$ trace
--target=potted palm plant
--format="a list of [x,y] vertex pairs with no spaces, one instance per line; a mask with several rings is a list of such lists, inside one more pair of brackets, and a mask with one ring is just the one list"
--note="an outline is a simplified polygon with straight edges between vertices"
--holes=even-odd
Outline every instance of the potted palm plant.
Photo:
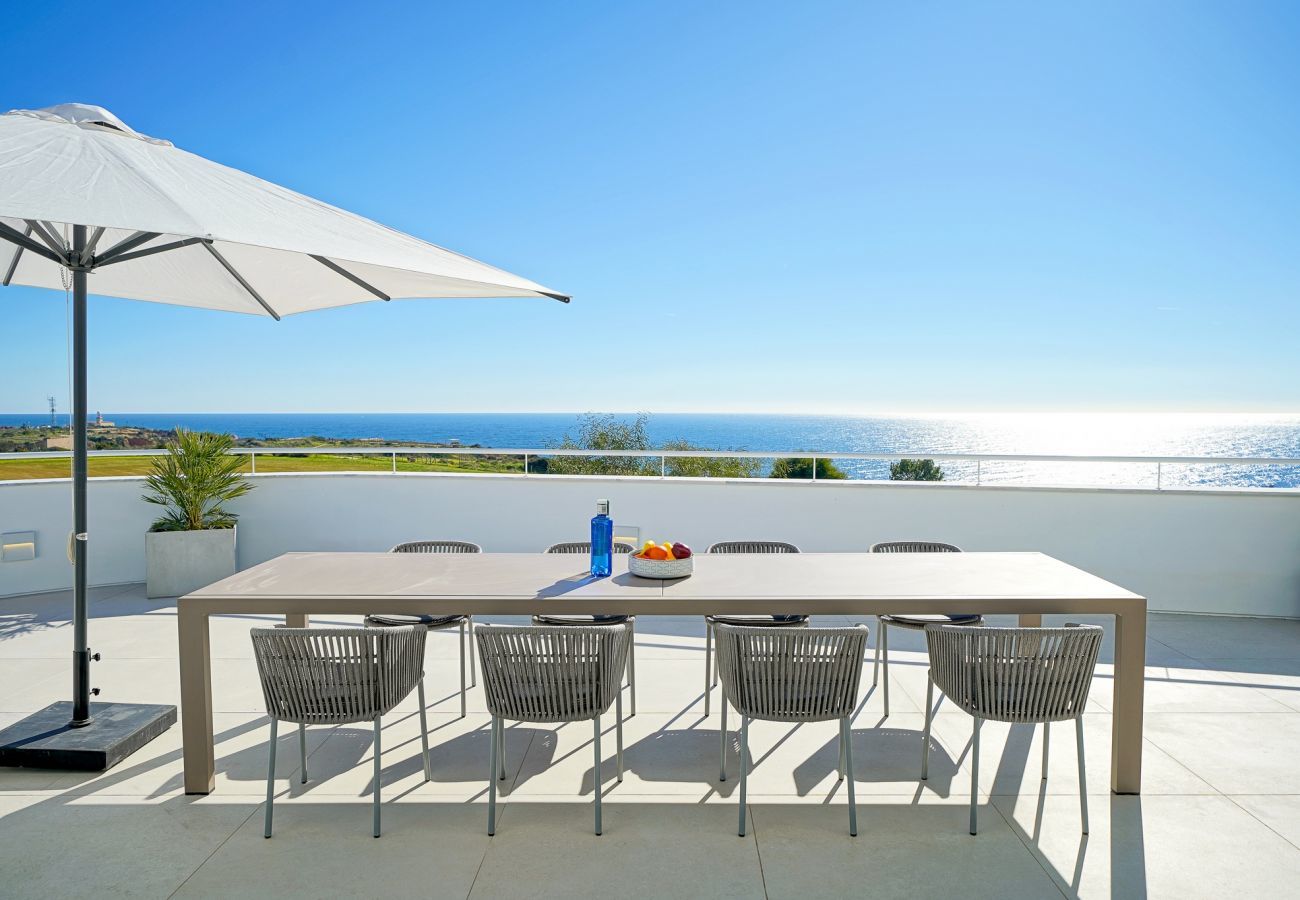
[[235,443],[230,435],[197,432],[178,428],[175,439],[166,445],[167,454],[156,459],[146,482],[149,491],[141,499],[164,507],[167,512],[155,521],[146,535],[146,591],[148,598],[179,596],[227,577],[236,571],[236,516],[222,505],[249,492],[253,486],[242,476],[243,458],[229,454]]

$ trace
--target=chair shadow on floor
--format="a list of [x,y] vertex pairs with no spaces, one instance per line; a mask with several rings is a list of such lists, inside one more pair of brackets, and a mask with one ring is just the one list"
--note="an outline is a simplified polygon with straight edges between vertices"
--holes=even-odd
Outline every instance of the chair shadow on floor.
[[[471,731],[444,738],[437,733],[461,722],[453,720],[429,728],[431,782],[445,784],[462,783],[481,787],[483,796],[487,794],[491,731],[487,721]],[[308,758],[309,781],[304,786],[296,777],[291,779],[289,796],[309,793],[313,787],[360,768],[368,771],[373,761],[373,731],[365,726],[347,725],[333,729],[324,752],[313,752]],[[551,734],[549,729],[514,722],[506,728],[506,780],[498,785],[505,795],[529,777],[523,766],[526,757],[546,766],[544,742],[535,739]],[[396,757],[396,761],[383,766],[380,775],[384,791],[405,780],[414,778],[410,788],[392,795],[394,800],[424,786],[420,736],[408,728],[400,742],[386,741],[383,750],[385,757]],[[374,788],[373,775],[358,791],[368,796]],[[262,779],[266,774],[264,757]]]

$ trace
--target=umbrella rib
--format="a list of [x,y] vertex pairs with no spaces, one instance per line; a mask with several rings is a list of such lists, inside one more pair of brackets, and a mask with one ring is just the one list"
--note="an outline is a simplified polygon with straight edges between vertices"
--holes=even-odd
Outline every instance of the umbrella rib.
[[279,321],[281,317],[225,258],[211,243],[204,241],[203,245],[208,251],[228,272],[275,320]]
[[124,254],[149,241],[159,236],[159,233],[138,231],[132,235],[109,248],[102,256],[95,260],[96,265],[101,265],[106,263],[118,256]]
[[323,256],[311,254],[311,258],[382,300],[390,301],[391,297],[331,260]]
[[[15,250],[4,277],[0,285],[8,287],[14,274],[24,249],[20,244]],[[24,237],[29,236],[31,232],[31,226],[28,224]]]
[[42,243],[32,239],[29,235],[15,229],[3,222],[0,222],[0,236],[19,246],[65,267],[69,263],[63,256],[52,251]]
[[154,246],[132,252],[119,254],[105,261],[96,263],[96,268],[141,258],[167,251],[178,249],[198,243],[204,242],[204,238],[188,238],[185,239]]
[[27,219],[25,221],[28,226],[52,251],[61,256],[66,257],[67,249],[63,243],[47,225],[37,220]]
[[94,229],[83,251],[83,256],[92,259],[95,247],[105,232],[105,227],[99,226]]

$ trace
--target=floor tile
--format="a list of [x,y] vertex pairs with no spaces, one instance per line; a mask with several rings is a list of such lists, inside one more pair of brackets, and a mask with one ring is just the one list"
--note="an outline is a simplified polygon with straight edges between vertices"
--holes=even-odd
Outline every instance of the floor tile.
[[603,835],[594,836],[591,803],[512,802],[501,818],[483,862],[471,896],[477,898],[546,897],[607,897],[632,894],[668,898],[763,898],[763,878],[754,837],[737,838],[735,809],[719,804],[669,805],[651,802],[604,803]]
[[0,828],[3,832],[2,892],[6,898],[100,898],[108,896],[160,898],[170,896],[256,809],[256,805],[223,803],[175,796],[162,801],[143,803],[133,798],[45,797],[0,796]]
[[967,806],[953,803],[889,803],[879,801],[858,803],[858,837],[848,837],[843,808],[799,804],[754,802],[751,809],[767,892],[770,898],[913,897],[1041,898],[1060,895],[1051,879],[999,814],[983,803],[979,836],[969,835]]
[[1231,799],[1278,834],[1300,849],[1300,795],[1262,795],[1233,795]]
[[1146,718],[1145,734],[1148,740],[1216,789],[1227,794],[1300,794],[1300,767],[1297,763],[1296,747],[1300,747],[1300,713],[1277,713],[1205,714],[1191,713],[1150,714]]
[[1090,798],[1090,833],[1082,836],[1077,799],[1027,795],[1016,798],[994,797],[994,804],[1009,820],[1068,896],[1096,897],[1209,898],[1234,897],[1269,898],[1293,897],[1300,870],[1300,852],[1225,797],[1113,796]]
[[1149,636],[1181,652],[1198,659],[1232,658],[1237,659],[1283,659],[1300,660],[1300,620],[1290,619],[1179,615],[1151,613],[1149,624]]
[[[1042,777],[1043,726],[986,721],[981,728],[981,790],[991,794],[1023,795],[1038,793]],[[1144,744],[1143,765],[1143,794],[1214,794],[1216,788],[1148,740]],[[1051,794],[1078,794],[1077,741],[1074,722],[1058,722],[1050,726],[1047,792]],[[1089,793],[1108,794],[1110,787],[1111,717],[1107,714],[1085,714],[1084,719],[1084,739],[1086,774]],[[973,718],[961,712],[941,712],[935,718],[933,732],[958,755],[964,768],[969,771]]]
[[1204,663],[1225,678],[1248,686],[1294,711],[1300,711],[1300,660],[1216,659]]
[[381,839],[371,837],[372,808],[368,801],[345,802],[338,798],[303,798],[275,803],[273,838],[264,839],[262,806],[183,884],[176,897],[272,897],[276,896],[361,897],[371,896],[461,898],[467,897],[490,839],[483,833],[481,807],[406,799],[383,806]]

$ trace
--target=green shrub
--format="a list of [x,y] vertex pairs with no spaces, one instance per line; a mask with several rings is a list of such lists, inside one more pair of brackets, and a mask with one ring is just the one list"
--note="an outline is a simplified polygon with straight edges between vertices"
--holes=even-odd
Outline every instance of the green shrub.
[[941,468],[931,459],[900,459],[890,465],[890,480],[909,481],[944,481],[945,475]]
[[241,474],[244,458],[229,454],[235,443],[231,435],[196,432],[178,428],[174,439],[166,443],[167,454],[156,458],[146,484],[149,491],[142,498],[147,502],[165,507],[166,513],[152,524],[150,531],[179,531],[233,528],[238,517],[223,508],[222,504],[248,493],[253,487]]
[[[813,457],[807,458],[778,458],[774,464],[769,477],[774,478],[801,479],[813,479],[814,465]],[[837,467],[832,460],[818,457],[815,464],[816,479],[839,480],[847,478],[847,474]]]

